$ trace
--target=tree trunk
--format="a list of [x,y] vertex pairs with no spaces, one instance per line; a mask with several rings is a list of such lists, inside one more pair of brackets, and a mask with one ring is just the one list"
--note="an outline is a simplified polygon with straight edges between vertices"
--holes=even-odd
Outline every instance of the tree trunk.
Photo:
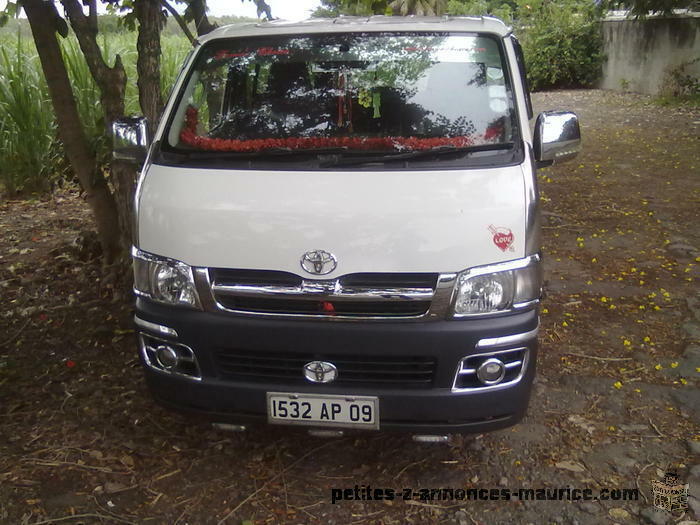
[[118,255],[120,251],[119,225],[115,202],[104,177],[97,164],[95,156],[86,139],[65,65],[56,36],[56,24],[57,14],[53,5],[41,0],[25,0],[23,4],[31,29],[47,84],[57,121],[59,135],[71,165],[76,174],[85,193],[88,204],[93,214],[105,261],[110,264]]
[[[91,74],[99,89],[101,102],[105,123],[105,132],[108,137],[112,136],[111,125],[115,120],[124,116],[125,96],[127,77],[120,56],[116,57],[114,64],[111,68],[105,61],[97,41],[98,30],[91,14],[95,12],[95,0],[90,0],[90,16],[85,16],[81,3],[77,0],[60,0],[75,33]],[[128,254],[128,248],[136,240],[132,238],[133,202],[137,169],[132,164],[112,160],[110,167],[111,179],[114,189],[114,196],[118,212],[123,252]]]
[[160,57],[161,53],[160,36],[163,18],[159,0],[134,0],[134,10],[139,24],[137,42],[137,64],[139,101],[142,112],[148,120],[149,134],[153,136],[163,106],[160,83]]

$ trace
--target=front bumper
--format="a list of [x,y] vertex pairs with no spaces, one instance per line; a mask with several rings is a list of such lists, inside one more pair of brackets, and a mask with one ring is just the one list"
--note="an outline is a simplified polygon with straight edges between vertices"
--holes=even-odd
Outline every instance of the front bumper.
[[[177,332],[177,338],[139,327],[139,332],[186,345],[195,353],[202,379],[194,380],[145,366],[147,382],[155,399],[166,406],[183,411],[203,414],[213,421],[242,424],[267,422],[266,393],[270,391],[304,393],[379,396],[380,430],[397,430],[424,433],[462,433],[490,431],[514,425],[523,418],[528,404],[536,363],[538,314],[536,309],[495,318],[454,321],[414,322],[334,322],[307,320],[265,319],[172,308],[139,298],[136,305],[137,317],[145,322],[170,327]],[[287,352],[304,351],[332,362],[334,355],[413,356],[434,358],[435,364],[432,385],[422,389],[357,384],[351,387],[329,384],[233,381],[223,377],[214,352],[222,348],[242,348],[254,352]],[[454,391],[453,386],[459,361],[466,356],[517,347],[527,349],[529,355],[520,379],[508,387],[471,391]],[[526,340],[504,341],[488,348],[476,348],[479,340],[530,333]]]

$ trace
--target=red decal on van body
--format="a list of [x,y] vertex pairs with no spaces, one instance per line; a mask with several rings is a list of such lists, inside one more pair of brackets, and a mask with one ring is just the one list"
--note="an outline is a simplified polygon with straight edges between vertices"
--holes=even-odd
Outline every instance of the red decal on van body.
[[501,227],[496,227],[491,224],[488,228],[493,236],[493,241],[496,246],[504,252],[510,249],[510,251],[514,251],[512,245],[514,241],[514,235],[509,228]]

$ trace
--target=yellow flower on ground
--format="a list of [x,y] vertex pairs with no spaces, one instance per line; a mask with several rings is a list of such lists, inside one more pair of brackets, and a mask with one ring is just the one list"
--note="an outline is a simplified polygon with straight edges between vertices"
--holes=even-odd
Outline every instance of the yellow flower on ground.
[[656,366],[654,367],[657,371],[662,369],[663,368],[661,364],[656,364],[658,365],[654,365]]
[[621,389],[623,385],[622,384],[620,381],[616,381],[613,385],[616,389]]
[[677,362],[673,362],[670,364],[671,368],[675,368],[674,369],[678,367],[679,365],[679,363]]

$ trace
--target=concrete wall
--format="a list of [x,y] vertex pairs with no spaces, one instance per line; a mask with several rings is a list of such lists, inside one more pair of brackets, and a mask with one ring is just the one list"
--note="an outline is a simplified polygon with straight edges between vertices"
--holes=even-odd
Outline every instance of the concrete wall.
[[[668,70],[684,62],[700,57],[700,14],[695,13],[676,18],[652,18],[642,21],[625,19],[624,17],[609,17],[602,23],[605,54],[608,56],[603,66],[603,73],[600,87],[606,89],[631,91],[657,95]],[[700,60],[687,70],[696,77],[700,77]]]

